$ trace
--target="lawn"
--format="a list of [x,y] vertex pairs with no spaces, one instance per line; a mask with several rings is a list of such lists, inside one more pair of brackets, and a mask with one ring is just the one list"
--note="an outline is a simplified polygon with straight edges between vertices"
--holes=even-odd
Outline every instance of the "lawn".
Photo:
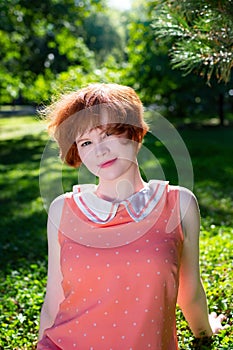
[[[1,268],[0,275],[0,320],[1,326],[0,349],[35,349],[39,323],[39,314],[45,291],[47,258],[46,225],[47,216],[46,209],[53,197],[62,190],[69,191],[78,178],[81,183],[88,178],[83,168],[80,172],[62,166],[58,160],[56,147],[48,141],[44,126],[35,116],[0,118],[1,164],[0,190],[1,239],[0,264]],[[233,127],[204,127],[194,129],[184,128],[179,131],[189,151],[192,161],[194,172],[194,190],[199,202],[202,216],[200,245],[201,251],[201,267],[203,279],[209,302],[210,311],[223,312],[228,316],[228,324],[232,324],[233,274],[232,270],[233,202]],[[178,308],[177,313],[177,324],[180,350],[193,349],[233,349],[233,336],[232,327],[214,337],[211,343],[199,343],[195,341]],[[163,176],[169,179],[175,185],[178,181],[175,167],[169,159],[169,155],[158,140],[149,134],[145,141],[145,147],[156,154],[157,160],[163,171]],[[153,163],[142,157],[141,164],[142,170],[152,176]]]

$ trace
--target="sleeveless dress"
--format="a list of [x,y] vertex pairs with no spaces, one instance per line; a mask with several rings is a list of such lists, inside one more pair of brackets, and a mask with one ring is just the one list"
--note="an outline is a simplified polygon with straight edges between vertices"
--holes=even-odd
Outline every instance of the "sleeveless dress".
[[183,240],[183,235],[180,222],[179,187],[169,185],[168,182],[152,180],[143,189],[126,200],[119,203],[112,203],[97,197],[94,193],[95,185],[82,185],[74,186],[72,193],[66,195],[59,232],[59,239],[61,250],[61,268],[63,276],[62,286],[64,291],[65,299],[61,302],[58,313],[53,326],[45,331],[43,337],[37,346],[38,350],[52,349],[79,350],[178,350],[177,339],[175,313],[179,279],[179,271]]

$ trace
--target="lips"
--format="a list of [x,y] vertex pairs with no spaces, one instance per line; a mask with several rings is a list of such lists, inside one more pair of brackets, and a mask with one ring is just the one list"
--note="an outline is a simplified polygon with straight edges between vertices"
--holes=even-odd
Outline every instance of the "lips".
[[100,168],[105,168],[109,167],[114,164],[117,159],[118,158],[113,158],[115,159],[112,159],[103,163],[100,164]]

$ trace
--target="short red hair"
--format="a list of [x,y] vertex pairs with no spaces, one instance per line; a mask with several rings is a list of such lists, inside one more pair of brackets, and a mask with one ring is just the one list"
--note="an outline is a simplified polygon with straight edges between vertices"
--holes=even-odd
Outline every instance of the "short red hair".
[[[59,146],[61,159],[69,165],[73,167],[78,167],[81,163],[75,140],[78,134],[81,134],[96,127],[100,127],[105,130],[107,129],[110,133],[121,134],[127,131],[127,137],[132,140],[141,143],[144,136],[148,130],[148,126],[143,119],[143,107],[141,101],[135,91],[129,87],[116,84],[102,84],[92,84],[84,88],[74,92],[63,95],[59,100],[51,104],[44,112],[48,121],[48,131],[55,139]],[[103,118],[107,119],[103,123]]]

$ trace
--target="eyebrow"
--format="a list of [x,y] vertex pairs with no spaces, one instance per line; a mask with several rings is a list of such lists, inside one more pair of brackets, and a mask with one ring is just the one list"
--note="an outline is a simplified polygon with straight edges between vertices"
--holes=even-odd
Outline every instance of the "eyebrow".
[[82,138],[77,140],[76,138],[76,143],[80,143],[81,142],[90,140],[90,138]]

